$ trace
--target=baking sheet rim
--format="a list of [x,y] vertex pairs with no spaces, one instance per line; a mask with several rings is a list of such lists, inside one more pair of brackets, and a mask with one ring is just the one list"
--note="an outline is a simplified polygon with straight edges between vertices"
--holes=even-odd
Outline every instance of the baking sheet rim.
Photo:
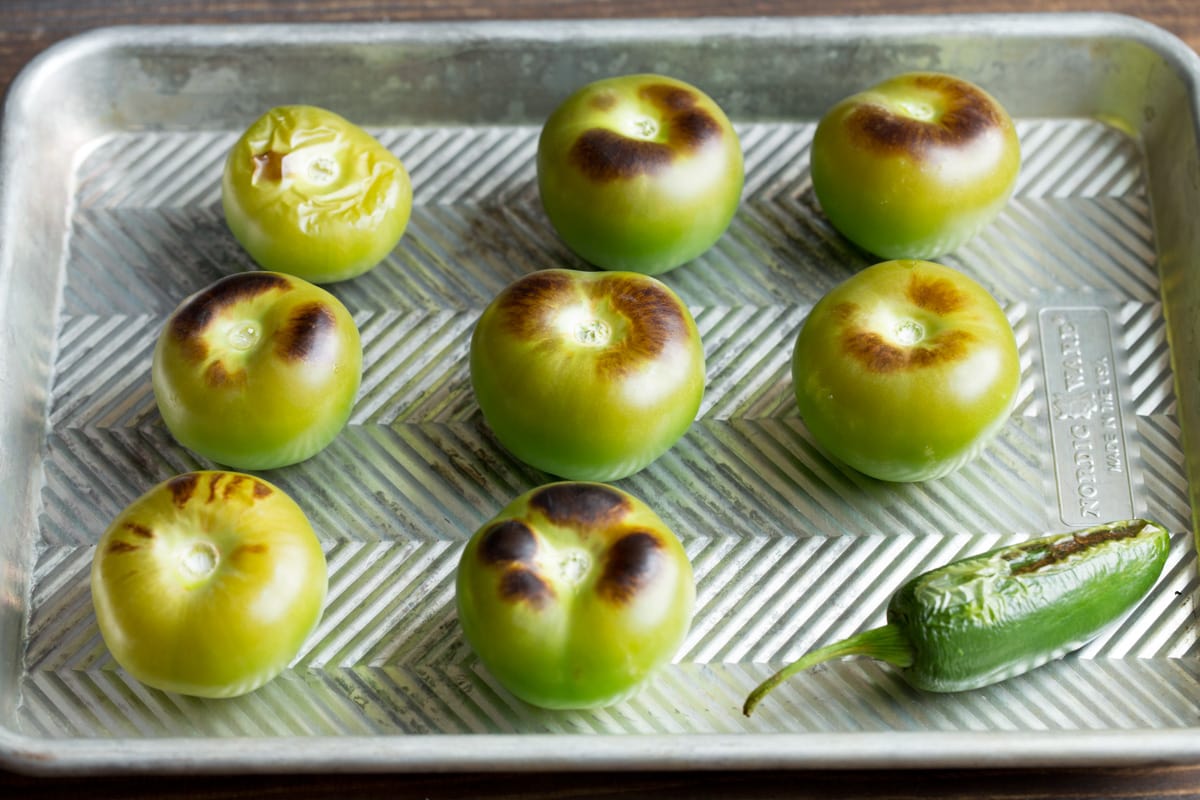
[[[0,766],[29,773],[363,771],[404,769],[425,772],[465,769],[476,771],[564,771],[598,769],[902,768],[1121,765],[1200,762],[1200,728],[1092,731],[961,731],[654,735],[604,734],[450,734],[331,737],[102,739],[38,739],[0,727]],[[249,40],[282,28],[301,35],[290,40],[295,44],[429,36],[531,36],[550,27],[570,36],[585,29],[650,38],[663,35],[666,27],[680,22],[715,33],[734,29],[778,35],[778,25],[790,25],[797,34],[818,39],[832,30],[847,31],[847,17],[699,17],[682,19],[508,20],[363,23],[264,23],[249,25],[115,26],[88,31],[52,45],[28,63],[13,80],[4,107],[1,165],[18,156],[10,152],[15,112],[26,107],[42,74],[85,49],[102,49],[149,36],[163,49],[179,42]],[[855,17],[857,36],[867,29],[901,35],[914,31],[965,33],[967,29],[1043,35],[1057,23],[1070,23],[1073,36],[1114,36],[1142,43],[1171,63],[1191,90],[1194,114],[1200,103],[1200,57],[1170,32],[1135,17],[1112,13],[1068,12],[1040,14],[948,14],[917,17],[893,15]],[[0,209],[17,201],[0,179]],[[587,743],[587,759],[581,758],[579,739]],[[7,260],[8,248],[0,242],[0,259]]]

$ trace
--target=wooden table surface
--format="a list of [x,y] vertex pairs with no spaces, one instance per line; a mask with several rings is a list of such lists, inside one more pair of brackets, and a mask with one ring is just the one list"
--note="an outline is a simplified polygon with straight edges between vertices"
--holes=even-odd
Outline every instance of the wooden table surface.
[[[577,774],[331,775],[37,778],[0,771],[0,797],[311,798],[323,797],[454,798],[709,798],[907,797],[918,798],[1165,798],[1200,797],[1200,765],[1159,768],[871,771],[853,772],[827,771]],[[363,0],[305,0],[293,3],[255,0],[0,0],[0,93],[31,57],[56,41],[88,29],[117,24],[151,24],[378,21],[759,15],[918,14],[964,12],[1109,11],[1132,15],[1161,26],[1200,52],[1200,0],[861,0],[652,0],[605,2],[590,0],[416,0],[410,3]]]

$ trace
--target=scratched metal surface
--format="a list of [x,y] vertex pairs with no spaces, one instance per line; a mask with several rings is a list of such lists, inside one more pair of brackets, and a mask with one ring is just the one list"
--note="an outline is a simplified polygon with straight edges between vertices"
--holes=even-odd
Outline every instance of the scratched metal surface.
[[[0,761],[12,768],[43,771],[178,770],[849,766],[1146,762],[1200,758],[1200,672],[1194,616],[1198,589],[1188,438],[1197,435],[1197,235],[1187,223],[1198,204],[1196,57],[1159,31],[1115,16],[965,18],[453,25],[105,31],[56,49],[25,73],[5,111],[0,279],[0,506],[11,511],[0,539]],[[580,264],[556,239],[538,205],[533,163],[539,123],[558,98],[588,78],[641,69],[692,79],[721,102],[737,123],[748,166],[743,206],[714,250],[664,278],[691,305],[704,339],[710,378],[698,420],[675,449],[621,486],[652,501],[684,541],[698,577],[698,614],[679,658],[631,702],[593,713],[546,713],[514,701],[478,664],[455,623],[452,576],[464,539],[511,497],[547,478],[510,458],[490,436],[471,395],[464,355],[475,317],[505,283],[535,268]],[[348,429],[321,455],[268,475],[305,506],[327,550],[332,584],[323,621],[289,670],[269,686],[236,701],[202,701],[144,689],[115,666],[96,629],[87,578],[95,542],[113,515],[158,480],[208,465],[172,442],[155,410],[148,369],[160,325],[181,298],[225,274],[254,267],[222,223],[218,181],[225,153],[243,126],[269,104],[316,102],[359,120],[407,163],[416,191],[413,219],[401,245],[372,273],[333,288],[359,322],[366,354],[363,387]],[[807,181],[808,143],[822,108],[855,88],[903,68],[943,68],[981,81],[1017,116],[1025,163],[1013,201],[994,226],[944,261],[976,277],[1000,299],[1019,337],[1023,379],[1013,417],[981,459],[942,481],[887,486],[835,467],[814,446],[793,404],[790,347],[807,310],[829,288],[869,262],[824,222]],[[991,688],[947,697],[921,694],[873,662],[838,662],[790,681],[748,720],[738,712],[745,693],[775,668],[810,648],[881,622],[888,597],[911,573],[1017,538],[1134,514],[1154,516],[1175,534],[1165,577],[1134,613],[1071,658]]]

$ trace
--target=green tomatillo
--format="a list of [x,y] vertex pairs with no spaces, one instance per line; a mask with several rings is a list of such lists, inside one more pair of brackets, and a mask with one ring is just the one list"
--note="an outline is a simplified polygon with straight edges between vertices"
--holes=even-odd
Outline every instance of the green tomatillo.
[[881,258],[931,259],[958,248],[996,217],[1008,201],[1020,169],[1020,144],[1011,118],[998,101],[978,86],[948,74],[922,72],[901,74],[837,103],[823,116],[815,132],[810,152],[812,187],[824,213],[835,228],[858,246]]
[[337,436],[349,418],[362,376],[362,353],[359,332],[348,310],[329,292],[302,279],[279,273],[253,271],[227,276],[183,301],[165,323],[153,354],[152,381],[158,408],[169,431],[181,445],[221,465],[250,470],[270,469],[302,461],[319,452]]
[[457,574],[457,609],[465,637],[489,671],[513,694],[531,704],[556,709],[605,707],[628,698],[662,665],[672,660],[689,630],[695,598],[693,571],[680,541],[646,504],[625,492],[604,484],[564,482],[541,486],[516,498],[476,532],[462,552]]
[[890,481],[919,481],[945,476],[976,456],[1007,419],[1015,400],[1020,376],[1019,354],[1014,334],[1002,308],[983,287],[963,273],[933,262],[887,261],[862,270],[830,291],[815,305],[801,327],[793,353],[793,384],[801,416],[816,441],[830,454],[867,475]]
[[506,287],[483,312],[473,332],[470,347],[470,373],[475,395],[485,419],[502,445],[521,460],[552,475],[573,480],[614,481],[642,469],[668,450],[686,431],[698,412],[705,385],[704,349],[693,317],[678,296],[656,278],[632,272],[594,272],[554,269],[527,274]]
[[568,247],[588,262],[600,268],[658,274],[692,260],[710,248],[728,228],[740,201],[744,178],[741,146],[731,122],[714,100],[692,85],[659,74],[635,74],[604,79],[584,86],[565,100],[545,122],[537,146],[537,176],[540,196],[549,220]]
[[222,202],[226,221],[235,237],[262,268],[295,275],[318,284],[354,278],[379,264],[398,243],[408,224],[413,200],[410,178],[400,160],[370,134],[335,113],[313,106],[296,105],[272,108],[249,127],[230,150],[222,177]]
[[91,571],[91,592],[100,632],[115,661],[138,681],[160,690],[204,697],[230,697],[250,692],[273,679],[292,661],[319,620],[327,590],[327,568],[323,550],[302,509],[279,488],[255,476],[221,471],[187,473],[164,481],[133,502],[114,519],[97,544]]

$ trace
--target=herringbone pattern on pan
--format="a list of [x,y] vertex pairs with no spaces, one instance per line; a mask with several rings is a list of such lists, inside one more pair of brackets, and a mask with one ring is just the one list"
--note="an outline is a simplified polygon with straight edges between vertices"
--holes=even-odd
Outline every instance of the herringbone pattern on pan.
[[[215,704],[141,688],[116,668],[97,632],[88,584],[92,547],[112,516],[150,485],[181,471],[208,465],[172,442],[155,410],[148,371],[157,331],[180,299],[222,275],[253,266],[223,226],[218,182],[231,133],[121,135],[101,143],[79,167],[51,396],[40,534],[21,701],[27,732],[50,737],[235,736],[480,732],[679,733],[762,731],[1081,730],[1192,725],[1198,681],[1191,615],[1198,591],[1175,402],[1141,154],[1136,142],[1096,122],[1045,119],[1020,123],[1026,161],[1016,196],[997,223],[946,261],[982,281],[1003,303],[1018,335],[1023,374],[1016,412],[980,460],[940,482],[888,486],[845,471],[821,455],[795,410],[790,377],[791,344],[809,308],[825,291],[869,262],[825,223],[807,180],[809,124],[754,124],[740,129],[748,169],[743,205],[729,231],[710,253],[665,278],[691,306],[705,341],[709,381],[699,419],[676,448],[623,486],[653,502],[684,540],[698,579],[697,615],[679,659],[633,701],[604,711],[550,715],[512,700],[479,665],[458,632],[452,588],[457,557],[467,536],[509,498],[547,478],[510,458],[490,435],[474,404],[465,361],[473,320],[501,287],[531,269],[581,263],[556,240],[538,205],[533,163],[537,132],[533,127],[377,131],[410,168],[417,202],[404,242],[377,270],[333,290],[355,314],[367,354],[362,388],[350,425],[330,448],[311,461],[267,475],[305,505],[326,546],[332,579],[324,619],[290,671],[252,696]],[[788,683],[749,721],[737,712],[746,691],[777,666],[810,648],[881,622],[888,597],[910,573],[1014,539],[1058,527],[1037,311],[1070,304],[1105,307],[1112,318],[1121,408],[1131,420],[1131,468],[1137,512],[1157,517],[1176,533],[1167,575],[1136,613],[1068,660],[987,690],[937,698],[916,693],[888,668],[862,661],[831,664]]]

